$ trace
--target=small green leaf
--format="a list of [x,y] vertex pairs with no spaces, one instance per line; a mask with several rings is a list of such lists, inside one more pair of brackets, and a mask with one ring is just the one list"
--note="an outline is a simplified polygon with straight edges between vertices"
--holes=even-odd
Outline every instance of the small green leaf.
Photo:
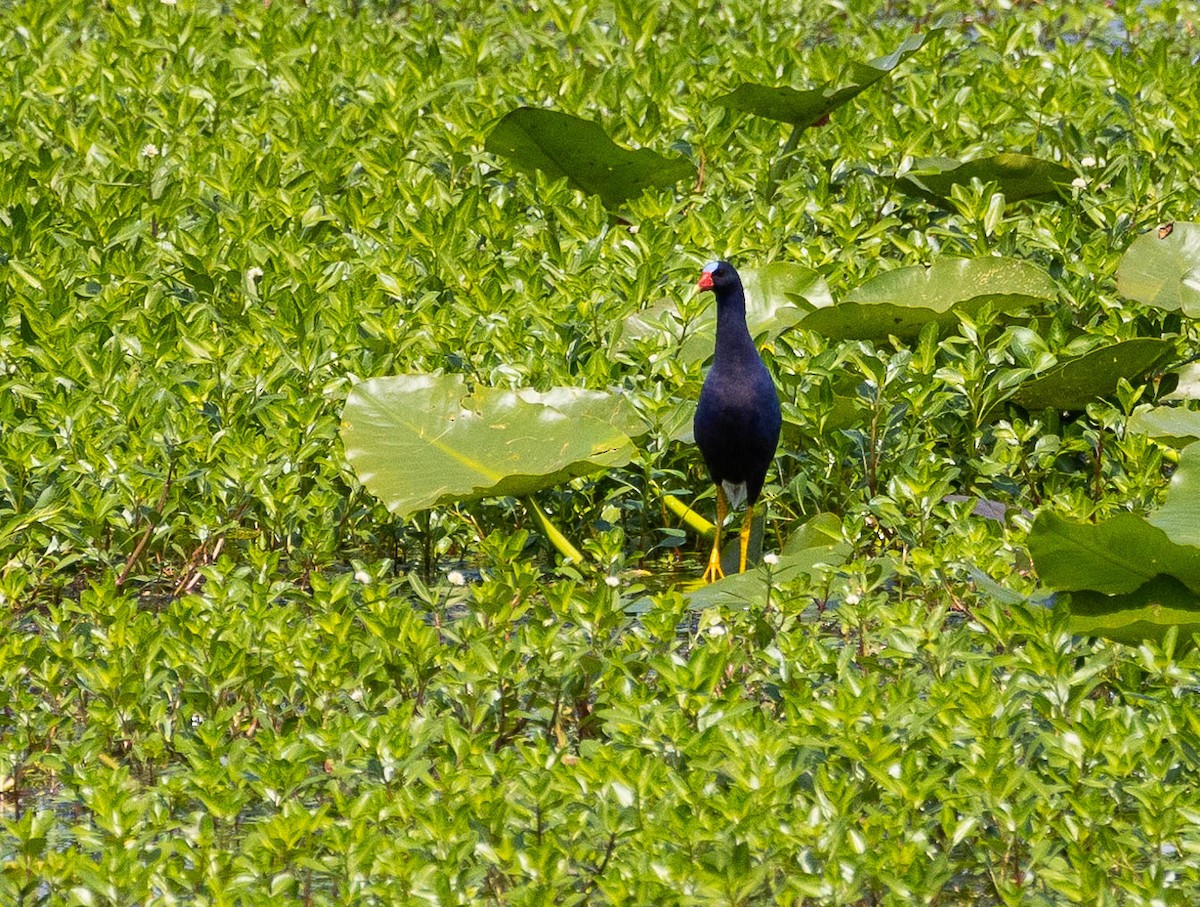
[[1123,256],[1117,270],[1117,289],[1124,295],[1132,299],[1167,310],[1181,310],[1190,317],[1200,317],[1200,223],[1176,222],[1144,234],[1135,239]]
[[37,342],[37,335],[24,311],[19,312],[19,335],[22,342],[28,346],[34,346]]
[[14,258],[10,258],[7,262],[12,271],[26,283],[30,288],[40,291],[45,290],[40,280],[19,261]]
[[614,208],[651,187],[666,187],[695,176],[693,165],[683,158],[668,159],[649,149],[629,150],[616,145],[597,123],[556,111],[522,106],[505,115],[487,136],[485,150],[505,158],[522,171],[540,170],[552,179],[567,178],[577,189],[599,196],[607,207]]
[[404,288],[399,279],[392,275],[384,272],[380,272],[375,275],[378,281],[388,296],[398,299],[404,298],[405,293]]
[[1008,202],[1030,199],[1053,199],[1062,197],[1061,187],[1071,183],[1074,173],[1066,167],[1055,162],[1016,153],[1004,153],[970,161],[960,161],[946,157],[916,159],[911,170],[899,179],[897,185],[904,192],[941,205],[948,200],[955,185],[969,185],[975,178],[986,184],[995,184]]

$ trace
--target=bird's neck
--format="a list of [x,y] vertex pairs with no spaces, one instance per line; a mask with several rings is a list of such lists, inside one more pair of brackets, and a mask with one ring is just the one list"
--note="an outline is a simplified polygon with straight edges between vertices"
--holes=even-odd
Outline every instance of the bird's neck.
[[726,365],[735,366],[744,361],[753,361],[759,358],[746,323],[746,307],[744,294],[740,288],[734,288],[725,296],[717,296],[717,326],[714,359],[714,367]]

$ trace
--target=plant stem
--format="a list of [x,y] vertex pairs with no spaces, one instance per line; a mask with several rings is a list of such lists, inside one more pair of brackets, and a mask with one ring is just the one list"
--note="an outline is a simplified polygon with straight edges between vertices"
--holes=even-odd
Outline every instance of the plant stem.
[[715,525],[697,513],[687,504],[670,494],[663,494],[662,499],[665,505],[691,529],[695,532],[706,537],[712,537],[715,532]]
[[422,539],[423,567],[424,578],[427,583],[431,581],[433,568],[434,552],[432,534],[431,513],[427,508],[420,516]]
[[550,520],[548,516],[540,509],[531,496],[523,499],[526,506],[532,513],[542,530],[546,535],[553,546],[565,557],[578,564],[583,564],[584,556]]

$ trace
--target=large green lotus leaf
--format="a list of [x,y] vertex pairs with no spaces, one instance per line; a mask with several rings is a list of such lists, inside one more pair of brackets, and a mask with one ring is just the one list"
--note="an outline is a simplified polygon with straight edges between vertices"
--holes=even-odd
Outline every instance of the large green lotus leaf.
[[688,593],[689,606],[696,609],[731,603],[760,607],[765,602],[769,585],[771,589],[811,574],[821,566],[835,566],[845,562],[851,551],[851,546],[844,540],[840,518],[828,513],[815,516],[798,529],[788,540],[779,554],[779,562],[771,566],[761,564],[743,573],[729,573],[725,578],[699,588]]
[[1138,237],[1124,253],[1117,270],[1117,288],[1123,295],[1146,304],[1169,310],[1181,310],[1190,317],[1200,317],[1200,223],[1175,222]]
[[1059,364],[1020,386],[1010,399],[1031,412],[1046,409],[1069,411],[1083,411],[1088,404],[1113,393],[1122,378],[1134,384],[1167,358],[1175,347],[1171,341],[1157,338],[1136,338],[1107,346]]
[[1164,379],[1169,378],[1173,380],[1175,385],[1168,394],[1159,399],[1168,400],[1200,400],[1200,363],[1192,362],[1183,365],[1171,371]]
[[1134,514],[1119,514],[1100,524],[1072,523],[1049,511],[1043,511],[1036,518],[1027,538],[1028,548],[1040,578],[1048,588],[1063,591],[1088,590],[1106,595],[1132,593],[1159,575],[1175,577],[1193,592],[1200,592],[1200,548],[1174,543],[1165,530]]
[[904,339],[915,339],[929,322],[936,322],[944,327],[953,324],[961,314],[971,315],[988,303],[997,311],[1016,311],[1044,303],[1055,296],[1055,284],[1047,273],[1027,262],[997,256],[972,259],[943,258],[936,261],[930,267],[916,266],[892,270],[869,280],[854,290],[841,303],[816,310],[803,317],[800,326],[832,339],[884,340],[891,335]]
[[[342,437],[347,459],[366,488],[381,499],[390,510],[402,517],[435,505],[490,496],[524,495],[594,471],[627,464],[635,451],[627,434],[607,422],[609,403],[594,398],[591,404],[602,417],[592,416],[584,396],[482,388],[469,395],[460,375],[410,375],[369,379],[358,384],[350,392],[343,415]],[[546,403],[546,399],[565,401],[570,415]]]
[[1155,438],[1176,447],[1183,447],[1200,438],[1200,411],[1192,410],[1177,406],[1145,406],[1139,408],[1130,416],[1127,426],[1129,432]]
[[695,176],[693,164],[682,158],[666,158],[649,149],[630,150],[616,145],[597,123],[560,112],[541,108],[521,107],[505,115],[490,132],[484,145],[487,151],[505,158],[522,171],[540,170],[553,179],[566,177],[577,189],[599,196],[607,207],[614,208],[650,187],[665,187]]
[[853,62],[848,65],[844,78],[824,82],[808,90],[799,90],[788,87],[776,87],[753,83],[744,83],[733,91],[715,99],[715,103],[726,108],[750,113],[803,128],[809,127],[883,78],[902,62],[922,47],[929,37],[943,30],[944,26],[939,25],[922,34],[910,36],[892,53],[866,63]]
[[[758,269],[746,269],[741,275],[746,295],[748,328],[759,343],[769,342],[800,321],[808,313],[833,303],[828,285],[818,272],[790,262],[775,262]],[[716,315],[715,304],[708,304],[694,319],[684,322],[676,299],[664,299],[624,319],[617,348],[628,348],[633,342],[651,337],[660,337],[678,344],[675,354],[684,363],[702,362],[713,355]]]
[[1172,627],[1179,627],[1179,652],[1195,645],[1194,637],[1200,630],[1200,596],[1178,580],[1169,576],[1159,576],[1129,593],[1118,595],[1107,595],[1094,591],[1077,591],[1070,594],[1067,604],[1069,612],[1068,627],[1072,633],[1088,636],[1098,636],[1134,645],[1149,639],[1161,641]]
[[531,389],[521,389],[517,393],[526,402],[550,407],[570,417],[582,417],[595,419],[608,424],[632,438],[638,437],[648,431],[651,427],[624,393],[616,392],[607,392],[577,387],[555,387],[542,393]]
[[909,172],[898,180],[898,189],[941,205],[948,200],[955,185],[970,184],[974,178],[984,183],[994,183],[1009,202],[1030,199],[1052,199],[1061,197],[1061,186],[1071,183],[1074,175],[1071,170],[1055,162],[1017,153],[1004,153],[967,162],[944,157],[917,159]]
[[1200,443],[1192,443],[1182,450],[1178,465],[1171,479],[1163,506],[1146,517],[1150,523],[1165,532],[1173,543],[1200,547]]

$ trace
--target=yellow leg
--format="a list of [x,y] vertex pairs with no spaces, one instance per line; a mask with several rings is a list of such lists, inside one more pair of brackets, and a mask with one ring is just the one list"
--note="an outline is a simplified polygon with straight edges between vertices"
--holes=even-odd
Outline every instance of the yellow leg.
[[754,505],[747,505],[743,520],[743,524],[740,533],[740,549],[739,572],[746,571],[748,550],[753,523],[754,515]]
[[728,502],[722,487],[718,484],[716,489],[717,503],[716,528],[713,546],[709,557],[707,566],[701,581],[708,584],[724,577],[720,561],[720,555],[722,528],[728,513]]

